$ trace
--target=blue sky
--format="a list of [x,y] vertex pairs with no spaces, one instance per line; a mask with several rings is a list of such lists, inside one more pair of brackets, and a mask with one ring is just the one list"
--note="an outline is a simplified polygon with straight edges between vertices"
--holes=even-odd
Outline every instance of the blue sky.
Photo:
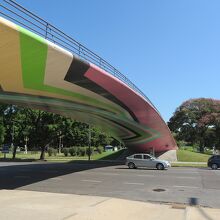
[[207,97],[220,99],[220,15],[220,1],[216,0],[144,0],[35,0],[29,1],[25,0],[16,0],[23,5],[76,39],[108,61],[117,68],[133,82],[148,96],[158,109],[165,120],[168,121],[177,107],[184,101],[191,98]]

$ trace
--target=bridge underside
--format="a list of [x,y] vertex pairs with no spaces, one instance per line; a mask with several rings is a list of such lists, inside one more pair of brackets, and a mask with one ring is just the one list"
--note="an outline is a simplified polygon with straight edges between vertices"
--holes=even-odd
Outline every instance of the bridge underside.
[[127,147],[136,151],[142,151],[146,152],[154,148],[155,152],[161,152],[176,149],[176,145],[165,122],[151,103],[124,83],[117,78],[91,63],[84,61],[77,56],[15,24],[0,17],[0,102],[21,105],[27,107],[40,109],[66,116],[101,127],[105,131],[124,142]]

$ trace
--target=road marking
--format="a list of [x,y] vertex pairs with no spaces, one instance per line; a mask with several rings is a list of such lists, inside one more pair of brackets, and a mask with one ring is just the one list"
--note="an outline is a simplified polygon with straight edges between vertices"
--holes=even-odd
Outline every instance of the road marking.
[[146,174],[141,174],[136,176],[143,177],[154,177],[154,175]]
[[56,180],[61,181],[62,179],[63,178],[55,177],[54,178],[50,178],[50,180]]
[[200,187],[192,186],[186,186],[180,185],[176,185],[172,187],[181,188],[189,188],[196,189]]
[[175,177],[181,179],[187,179],[185,178],[190,179],[197,179],[197,177]]
[[84,171],[78,174],[83,174],[81,175],[85,174],[89,174],[93,175],[95,173],[96,174],[105,175],[108,176],[106,175],[113,176],[117,176],[122,174],[114,173],[105,173],[101,172],[89,171]]
[[102,173],[102,175],[108,175],[117,176],[121,174],[116,173]]
[[184,171],[180,170],[179,172],[173,171],[175,172],[172,171],[169,173],[174,174],[180,174],[180,172],[183,174],[199,174],[199,172],[194,172]]
[[130,182],[126,182],[123,184],[130,185],[144,185],[144,183],[140,183]]
[[94,180],[91,180],[85,179],[87,180],[80,180],[84,182],[88,182],[99,183],[103,181]]
[[22,179],[26,178],[30,178],[30,176],[16,176],[13,178],[24,178]]

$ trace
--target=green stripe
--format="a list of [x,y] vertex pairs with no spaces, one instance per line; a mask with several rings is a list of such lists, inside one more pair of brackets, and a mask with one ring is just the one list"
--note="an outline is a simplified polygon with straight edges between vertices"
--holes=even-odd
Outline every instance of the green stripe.
[[[29,102],[29,104],[34,104],[34,105],[38,104],[43,107],[46,103],[55,110],[59,111],[61,115],[64,113],[69,113],[74,115],[74,111],[79,111],[84,112],[84,114],[90,113],[95,115],[106,120],[109,120],[117,126],[121,127],[121,129],[123,129],[128,130],[134,134],[137,133],[141,136],[139,137],[134,137],[133,140],[127,141],[129,140],[124,139],[125,142],[129,144],[142,144],[151,141],[160,137],[159,133],[155,131],[154,135],[153,136],[146,130],[150,130],[145,126],[141,126],[140,124],[131,124],[131,122],[117,116],[113,116],[109,114],[106,111],[103,115],[103,112],[96,109],[94,109],[88,108],[82,105],[78,105],[62,100],[52,98],[39,98],[34,96],[26,95],[14,94],[16,93],[8,94],[5,93],[1,94],[0,92],[0,100],[5,100],[12,101],[10,102],[16,101],[20,103],[25,103]],[[111,126],[109,127],[107,126],[109,130]],[[135,133],[134,131],[134,127],[136,131]],[[116,134],[115,132],[115,136],[119,136]]]
[[22,66],[23,84],[25,88],[38,90],[62,95],[74,98],[85,102],[89,104],[94,106],[98,106],[103,108],[103,103],[106,108],[114,113],[115,111],[126,117],[125,112],[105,103],[98,101],[100,100],[90,98],[90,97],[79,94],[62,89],[46,85],[44,85],[44,78],[46,66],[47,54],[48,48],[47,41],[41,37],[19,26],[18,25],[18,29],[20,33],[20,40],[21,62]]
[[47,91],[47,88],[43,85],[45,69],[46,67],[47,53],[48,47],[44,39],[28,31],[23,28],[19,27],[20,33],[21,56],[22,69],[23,79],[23,84],[25,88],[40,90]]

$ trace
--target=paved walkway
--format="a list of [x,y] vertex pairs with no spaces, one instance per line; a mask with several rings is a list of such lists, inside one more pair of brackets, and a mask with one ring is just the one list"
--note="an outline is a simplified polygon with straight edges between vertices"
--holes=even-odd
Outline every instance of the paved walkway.
[[116,219],[125,220],[169,220],[215,220],[219,219],[220,213],[220,209],[216,209],[196,207],[174,204],[158,204],[139,202],[113,198],[78,195],[63,194],[15,190],[0,190],[0,219],[3,220],[67,220],[118,220]]
[[170,163],[179,164],[189,164],[202,165],[207,165],[207,162],[190,162],[178,161],[174,161]]

